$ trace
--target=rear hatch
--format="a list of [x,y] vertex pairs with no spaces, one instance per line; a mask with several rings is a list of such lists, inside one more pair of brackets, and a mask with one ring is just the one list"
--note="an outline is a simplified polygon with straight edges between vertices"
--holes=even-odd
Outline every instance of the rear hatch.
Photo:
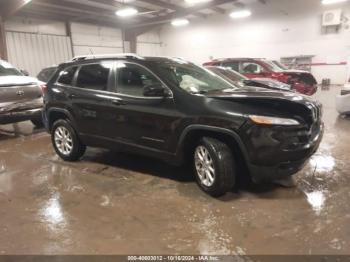
[[41,98],[41,90],[38,84],[38,81],[34,78],[23,76],[0,76],[0,112],[19,111],[32,109],[39,108],[42,103]]

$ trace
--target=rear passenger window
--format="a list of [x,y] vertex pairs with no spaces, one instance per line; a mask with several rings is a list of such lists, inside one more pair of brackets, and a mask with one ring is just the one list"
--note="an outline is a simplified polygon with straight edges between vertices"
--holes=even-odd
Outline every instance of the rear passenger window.
[[107,90],[109,76],[113,63],[102,63],[100,64],[91,64],[82,66],[79,71],[76,86],[82,88],[90,89],[95,90],[100,90],[104,91]]
[[66,70],[60,72],[60,74],[59,78],[57,82],[61,84],[68,85],[72,85],[72,82],[75,74],[77,70],[77,67],[72,67],[65,69]]

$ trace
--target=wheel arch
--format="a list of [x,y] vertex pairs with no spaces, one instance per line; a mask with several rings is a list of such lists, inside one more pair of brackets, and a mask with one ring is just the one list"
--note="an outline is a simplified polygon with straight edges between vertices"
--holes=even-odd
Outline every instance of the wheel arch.
[[51,131],[54,123],[58,120],[62,119],[67,120],[71,123],[74,129],[77,130],[77,126],[72,115],[68,110],[59,108],[51,108],[48,112],[47,117],[48,115],[48,127],[49,131]]
[[192,158],[190,155],[192,154],[195,147],[198,143],[201,138],[206,137],[210,137],[215,138],[227,144],[231,149],[234,154],[239,160],[243,161],[244,167],[249,169],[249,159],[247,151],[243,142],[237,133],[231,130],[223,128],[206,126],[202,125],[191,125],[184,130],[180,138],[179,144],[177,150],[177,155],[180,162],[183,163]]

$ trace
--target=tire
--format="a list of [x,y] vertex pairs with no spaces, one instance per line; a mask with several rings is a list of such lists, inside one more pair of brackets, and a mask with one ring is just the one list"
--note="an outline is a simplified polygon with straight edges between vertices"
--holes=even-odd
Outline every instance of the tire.
[[[235,184],[236,173],[235,162],[232,152],[228,146],[224,143],[214,138],[204,137],[199,142],[195,149],[193,154],[194,162],[194,171],[197,183],[202,190],[206,193],[214,197],[219,197],[223,195],[232,190]],[[203,148],[209,154],[207,158],[202,158],[210,161],[204,161],[208,164],[203,168],[203,164],[198,154],[203,154]],[[208,172],[210,165],[214,170],[214,172],[211,172],[212,179],[209,179]],[[206,175],[208,179],[203,179]],[[211,164],[208,165],[211,161]]]
[[37,117],[32,119],[31,120],[31,121],[34,126],[38,128],[42,128],[44,126],[43,121],[41,117]]
[[[86,146],[82,144],[78,137],[76,132],[69,122],[65,120],[57,120],[53,125],[51,134],[51,138],[53,146],[56,152],[63,160],[72,162],[80,159],[84,154],[86,150]],[[68,146],[62,146],[66,144]],[[63,145],[60,147],[59,145]]]

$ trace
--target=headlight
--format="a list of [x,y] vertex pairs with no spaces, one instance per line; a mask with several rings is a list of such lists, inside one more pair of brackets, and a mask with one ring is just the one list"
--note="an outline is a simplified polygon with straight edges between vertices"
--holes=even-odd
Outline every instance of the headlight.
[[302,124],[298,121],[294,119],[283,118],[273,117],[262,116],[254,115],[250,115],[249,117],[253,122],[257,124],[268,125],[275,125],[292,126],[299,125]]

